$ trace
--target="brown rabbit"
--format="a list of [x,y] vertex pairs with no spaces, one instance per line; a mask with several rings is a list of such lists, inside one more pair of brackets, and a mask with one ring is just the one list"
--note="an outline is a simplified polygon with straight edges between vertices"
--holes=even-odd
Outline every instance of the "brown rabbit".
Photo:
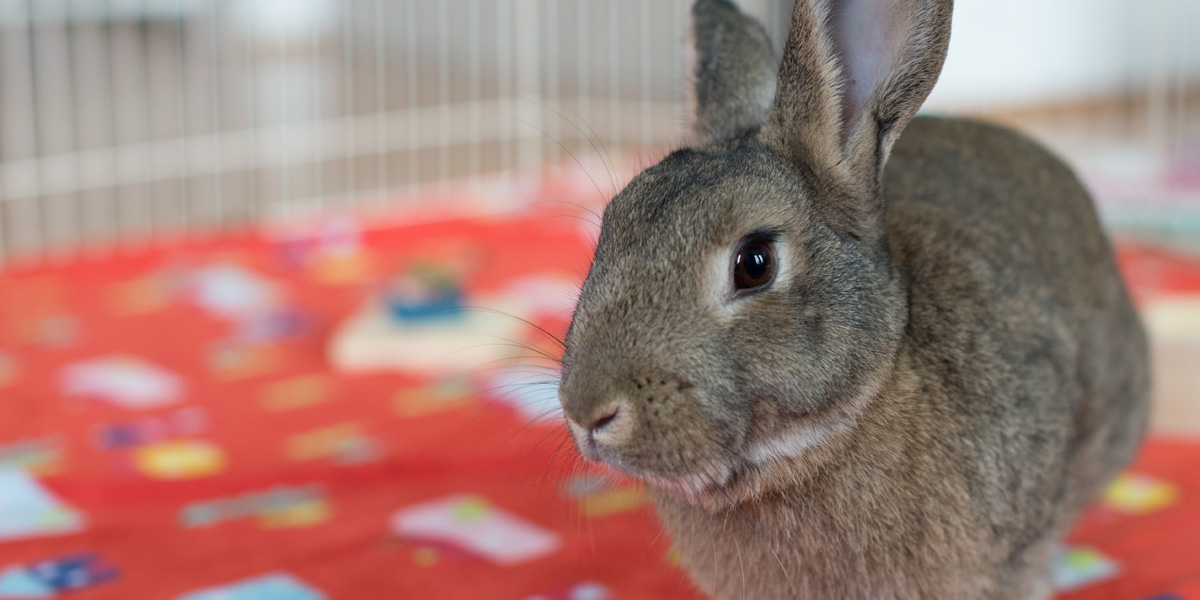
[[949,41],[951,0],[799,0],[778,71],[764,31],[725,0],[699,0],[694,7],[696,146],[676,151],[635,178],[607,207],[596,253],[566,340],[560,398],[581,454],[644,480],[695,584],[718,599],[1044,599],[1052,593],[1050,570],[1055,545],[1081,510],[1132,457],[1145,431],[1149,385],[1146,339],[1087,194],[1067,166],[1038,145],[1006,129],[957,119],[912,118],[937,80]]

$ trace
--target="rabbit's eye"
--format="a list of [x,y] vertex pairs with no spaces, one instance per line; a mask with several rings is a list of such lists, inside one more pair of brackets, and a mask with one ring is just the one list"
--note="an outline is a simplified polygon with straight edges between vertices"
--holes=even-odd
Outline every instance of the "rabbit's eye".
[[772,281],[775,273],[775,261],[771,246],[764,242],[752,241],[746,243],[739,249],[735,259],[733,276],[735,287],[739,290],[744,290],[764,287]]

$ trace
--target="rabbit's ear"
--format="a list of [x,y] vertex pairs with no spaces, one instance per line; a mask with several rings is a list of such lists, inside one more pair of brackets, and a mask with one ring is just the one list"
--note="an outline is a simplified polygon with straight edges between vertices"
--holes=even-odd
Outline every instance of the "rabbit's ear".
[[890,148],[931,91],[942,68],[950,37],[952,0],[797,0],[779,71],[778,91],[763,133],[791,158],[817,168],[831,168],[854,181],[856,187],[867,185],[872,193],[876,192]]
[[692,129],[697,143],[706,143],[735,136],[763,125],[775,93],[777,72],[776,59],[768,38],[762,26],[727,0],[696,0],[692,10],[693,81],[691,97],[694,119]]

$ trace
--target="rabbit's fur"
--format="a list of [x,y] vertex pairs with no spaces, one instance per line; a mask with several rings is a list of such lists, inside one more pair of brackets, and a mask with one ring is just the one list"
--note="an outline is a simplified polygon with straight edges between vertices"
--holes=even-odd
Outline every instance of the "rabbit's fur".
[[[560,396],[569,426],[583,455],[645,479],[694,583],[717,599],[1045,598],[1052,593],[1049,572],[1054,546],[1080,511],[1132,457],[1145,429],[1149,381],[1146,339],[1086,192],[1063,162],[1012,131],[970,121],[912,117],[936,81],[948,45],[951,0],[799,0],[775,83],[773,55],[762,29],[725,0],[699,0],[694,9],[696,146],[677,151],[636,177],[607,207],[596,253],[566,340]],[[731,257],[747,235],[772,241],[778,269],[771,286],[746,296],[733,293]]]

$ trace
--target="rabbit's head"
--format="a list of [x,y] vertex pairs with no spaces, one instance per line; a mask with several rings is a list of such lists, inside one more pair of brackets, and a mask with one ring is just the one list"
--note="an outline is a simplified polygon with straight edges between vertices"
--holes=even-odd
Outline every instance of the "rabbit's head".
[[568,424],[583,455],[642,478],[658,488],[713,508],[741,501],[795,478],[796,468],[832,437],[845,434],[892,369],[906,321],[904,287],[892,267],[884,230],[882,172],[892,144],[928,94],[940,70],[949,38],[950,0],[799,0],[779,69],[763,29],[725,0],[699,0],[693,9],[695,146],[675,152],[636,177],[607,207],[595,256],[566,340],[560,395]]

